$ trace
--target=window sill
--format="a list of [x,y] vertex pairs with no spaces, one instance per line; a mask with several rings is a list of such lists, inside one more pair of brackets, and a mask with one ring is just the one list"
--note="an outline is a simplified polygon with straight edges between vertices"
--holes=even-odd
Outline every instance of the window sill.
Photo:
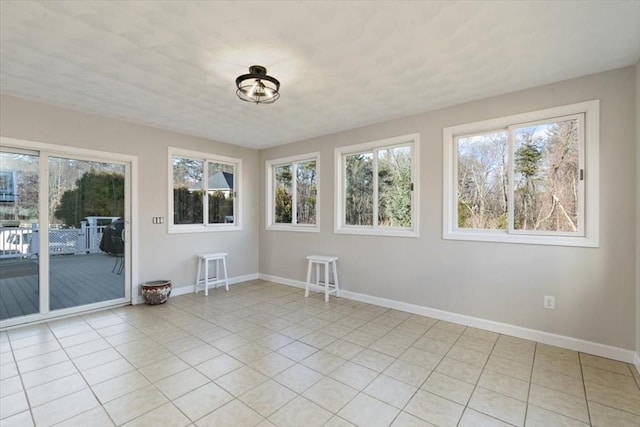
[[172,225],[170,224],[168,228],[168,234],[193,233],[223,232],[232,231],[241,231],[242,227],[238,225],[223,224],[219,225],[208,225],[206,226],[198,224],[199,225]]
[[454,231],[456,232],[443,232],[443,240],[451,240],[474,241],[496,243],[527,244],[534,245],[562,246],[577,247],[589,247],[596,248],[600,246],[597,237],[571,236],[528,235],[518,234],[496,233],[484,231],[470,232]]
[[400,230],[380,229],[368,228],[344,227],[334,229],[334,234],[359,235],[363,235],[385,237],[392,237],[419,238],[419,233],[415,230]]
[[266,231],[277,231],[296,232],[313,233],[317,233],[320,231],[318,226],[304,226],[282,225],[270,225],[266,227]]

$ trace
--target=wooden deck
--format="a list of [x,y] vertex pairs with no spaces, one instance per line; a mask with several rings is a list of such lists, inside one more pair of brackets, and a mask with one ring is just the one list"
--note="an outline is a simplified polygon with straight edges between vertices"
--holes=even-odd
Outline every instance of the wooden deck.
[[[124,275],[112,272],[116,258],[103,253],[83,255],[67,255],[51,256],[50,261],[50,309],[54,310],[82,305],[124,297]],[[0,320],[24,315],[37,313],[39,309],[38,276],[38,266],[37,259],[9,259],[0,261]]]

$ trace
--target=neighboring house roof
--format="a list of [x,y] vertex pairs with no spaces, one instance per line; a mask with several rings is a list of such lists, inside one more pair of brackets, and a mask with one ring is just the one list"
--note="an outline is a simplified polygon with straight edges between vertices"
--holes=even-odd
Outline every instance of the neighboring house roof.
[[219,172],[210,176],[208,182],[208,190],[220,190],[224,191],[233,189],[234,182],[234,178],[232,173],[226,172]]

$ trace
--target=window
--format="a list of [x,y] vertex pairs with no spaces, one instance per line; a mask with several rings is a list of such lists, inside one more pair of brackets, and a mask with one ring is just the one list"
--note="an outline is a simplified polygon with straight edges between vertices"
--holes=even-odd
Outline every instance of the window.
[[336,233],[418,237],[417,221],[418,215],[418,152],[419,138],[417,134],[351,146],[337,148],[335,152],[336,170]]
[[597,100],[475,123],[444,128],[444,217],[443,238],[452,239],[594,247],[598,247],[598,139],[599,105]]
[[319,204],[319,193],[318,189],[319,183],[319,152],[300,156],[290,157],[282,159],[266,161],[267,203],[267,229],[274,230],[304,231],[319,232],[319,221],[317,211]]
[[169,148],[171,185],[169,197],[169,216],[171,220],[169,224],[169,232],[186,232],[239,230],[240,206],[238,194],[241,160]]

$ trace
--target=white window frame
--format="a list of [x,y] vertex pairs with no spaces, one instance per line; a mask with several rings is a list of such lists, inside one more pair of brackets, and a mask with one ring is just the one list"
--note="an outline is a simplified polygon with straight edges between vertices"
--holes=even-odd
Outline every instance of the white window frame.
[[[443,128],[443,239],[529,244],[587,247],[599,247],[599,100],[589,101],[488,120]],[[584,172],[583,188],[579,196],[579,229],[578,233],[556,232],[539,232],[513,229],[513,197],[509,197],[509,226],[507,230],[461,229],[457,227],[457,156],[456,141],[458,137],[497,131],[507,131],[509,135],[509,186],[513,186],[513,150],[512,135],[513,129],[539,122],[548,122],[558,119],[568,118],[583,116],[584,122],[581,128],[580,167]]]
[[[419,134],[415,133],[376,141],[336,148],[334,152],[335,166],[335,210],[334,233],[342,234],[401,237],[419,237],[419,228],[418,224],[419,214],[419,181]],[[370,226],[356,225],[347,225],[345,217],[345,188],[346,184],[345,163],[346,156],[369,151],[374,151],[408,145],[412,148],[412,179],[413,189],[411,193],[411,227],[385,227],[377,225],[378,204],[374,202],[374,225]],[[377,202],[378,187],[377,156],[373,155],[374,168],[373,179],[373,199]]]
[[[169,146],[168,153],[168,233],[175,233],[216,232],[221,231],[238,231],[242,230],[242,208],[243,204],[242,177],[242,160],[235,158],[217,155],[182,149]],[[202,160],[204,163],[204,174],[207,175],[207,164],[213,162],[232,164],[235,166],[234,181],[234,223],[212,224],[207,223],[208,219],[208,201],[207,180],[203,179],[203,224],[174,224],[173,179],[173,157],[182,157],[197,160]]]
[[[320,231],[320,154],[319,152],[310,153],[265,161],[266,187],[265,197],[266,201],[266,229],[274,231],[316,232]],[[316,167],[316,220],[316,224],[297,224],[297,186],[295,181],[296,175],[296,164],[304,161],[316,161]],[[288,224],[274,222],[275,212],[275,203],[274,198],[275,194],[274,169],[281,166],[292,166],[292,175],[294,179],[292,187],[292,223]]]

